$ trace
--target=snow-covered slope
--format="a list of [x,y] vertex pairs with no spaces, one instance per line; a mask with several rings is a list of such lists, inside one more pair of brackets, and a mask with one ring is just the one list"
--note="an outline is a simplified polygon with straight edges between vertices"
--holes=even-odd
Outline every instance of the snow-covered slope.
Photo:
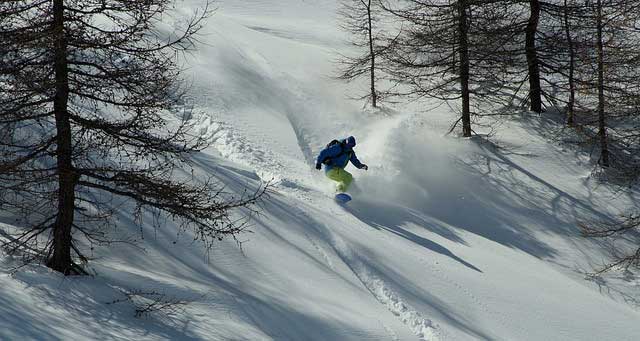
[[[343,84],[332,79],[336,51],[345,51],[344,34],[336,28],[336,0],[224,0],[200,38],[206,42],[187,62],[187,73],[193,82],[191,103],[200,113],[193,118],[213,146],[197,156],[197,171],[213,174],[230,189],[238,192],[270,179],[276,185],[248,233],[239,237],[242,246],[225,239],[209,255],[187,235],[177,236],[171,223],[156,231],[150,226],[144,228],[144,250],[124,245],[96,251],[93,278],[66,279],[41,267],[23,268],[11,277],[5,270],[0,277],[0,339],[362,340],[636,340],[640,334],[640,312],[629,300],[640,296],[640,280],[632,274],[587,282],[583,273],[604,258],[598,246],[581,238],[575,225],[579,220],[608,219],[636,202],[637,196],[621,197],[588,177],[592,167],[587,156],[546,141],[536,130],[546,122],[543,116],[503,122],[492,142],[443,136],[453,118],[450,107],[431,103],[413,104],[376,115],[347,98],[367,88],[362,84]],[[358,157],[371,168],[366,172],[353,169],[356,189],[353,201],[344,207],[333,202],[331,183],[313,168],[315,154],[332,138],[356,135]],[[128,303],[106,304],[123,298],[118,289],[155,291],[191,302],[177,315],[134,318],[134,306]],[[119,234],[133,226],[126,212],[121,212]],[[180,11],[187,12],[203,3],[198,0],[180,2]],[[4,256],[2,266],[8,269],[14,262]]]

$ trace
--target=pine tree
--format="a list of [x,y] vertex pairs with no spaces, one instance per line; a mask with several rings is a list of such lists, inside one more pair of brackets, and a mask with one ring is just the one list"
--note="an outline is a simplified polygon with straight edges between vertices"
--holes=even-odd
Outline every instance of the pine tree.
[[156,28],[161,15],[172,2],[167,0],[130,1],[126,0],[55,0],[28,1],[19,0],[0,2],[0,130],[5,133],[0,143],[0,206],[18,217],[16,224],[24,229],[5,246],[12,252],[28,250],[54,270],[67,274],[82,273],[77,260],[83,260],[82,241],[101,242],[116,207],[123,202],[134,202],[139,216],[144,209],[164,213],[189,228],[209,247],[215,239],[240,232],[244,227],[231,219],[232,208],[253,204],[261,192],[242,198],[225,198],[215,184],[208,181],[200,184],[186,176],[176,176],[179,169],[188,168],[190,155],[204,146],[203,141],[192,136],[186,116],[177,114],[184,93],[180,82],[176,54],[193,48],[195,35],[210,12],[207,7],[183,24],[181,30],[168,34]]
[[363,97],[371,100],[371,103],[374,108],[378,106],[379,94],[376,86],[378,78],[377,75],[379,58],[384,52],[384,48],[380,43],[377,30],[377,25],[381,15],[378,0],[342,0],[341,7],[339,13],[341,17],[341,25],[342,29],[351,34],[351,45],[363,53],[357,56],[343,56],[341,61],[342,67],[339,78],[345,80],[350,81],[367,76],[369,80],[370,89],[369,94]]
[[[537,6],[539,19],[535,37],[535,45],[538,74],[539,81],[535,82],[540,85],[540,95],[544,97],[552,104],[558,107],[562,104],[566,104],[567,124],[573,127],[575,123],[576,95],[579,75],[578,55],[582,46],[580,42],[582,32],[576,24],[582,16],[583,9],[572,0],[551,0],[549,1],[539,1]],[[531,79],[532,74],[530,70],[527,76]],[[536,86],[530,83],[530,89]],[[527,40],[531,37],[527,33]]]
[[638,136],[640,112],[638,104],[640,100],[640,32],[637,28],[637,19],[640,15],[640,2],[625,0],[596,0],[585,2],[585,29],[592,34],[586,35],[584,44],[591,50],[582,57],[583,62],[590,68],[592,77],[583,77],[587,93],[587,105],[595,106],[594,119],[588,124],[593,124],[597,133],[600,152],[600,164],[605,168],[615,165],[619,169],[636,169],[638,165]]
[[538,26],[540,18],[541,8],[540,0],[529,0],[529,5],[530,15],[526,29],[526,45],[525,49],[528,68],[529,90],[530,109],[534,112],[541,113],[542,111],[542,90],[540,78],[540,68],[536,43],[536,37],[538,33]]
[[575,108],[576,86],[575,74],[576,66],[576,49],[572,32],[571,11],[569,5],[568,0],[563,0],[562,19],[562,25],[565,34],[566,48],[569,57],[568,66],[568,73],[567,78],[569,89],[569,94],[567,104],[567,125],[572,128],[575,124]]
[[393,5],[386,4],[385,9],[394,15],[402,28],[400,32],[390,37],[385,58],[392,80],[398,84],[396,95],[415,98],[428,97],[449,101],[459,101],[461,115],[452,128],[462,121],[462,135],[469,138],[472,134],[471,118],[474,113],[471,108],[483,110],[482,105],[493,105],[503,97],[506,86],[505,78],[513,78],[512,71],[503,65],[510,65],[514,63],[514,33],[510,25],[512,10],[505,1],[486,1],[464,0],[455,1],[437,0],[406,0]]

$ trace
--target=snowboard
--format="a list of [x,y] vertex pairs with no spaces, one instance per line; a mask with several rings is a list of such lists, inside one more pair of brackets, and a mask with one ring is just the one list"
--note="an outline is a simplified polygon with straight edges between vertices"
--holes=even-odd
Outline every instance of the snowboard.
[[340,203],[346,203],[353,199],[346,193],[339,193],[335,195],[335,200]]

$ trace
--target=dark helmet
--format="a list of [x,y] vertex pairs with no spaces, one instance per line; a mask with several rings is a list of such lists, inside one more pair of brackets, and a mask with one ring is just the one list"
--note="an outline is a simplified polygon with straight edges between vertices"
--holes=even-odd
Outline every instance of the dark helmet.
[[349,136],[349,137],[345,139],[345,145],[350,148],[352,148],[356,146],[356,142],[355,137],[351,136]]

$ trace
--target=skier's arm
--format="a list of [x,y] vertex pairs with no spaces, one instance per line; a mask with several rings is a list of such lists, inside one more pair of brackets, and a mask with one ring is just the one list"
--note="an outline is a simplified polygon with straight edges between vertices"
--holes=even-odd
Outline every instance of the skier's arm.
[[321,169],[321,165],[327,158],[331,156],[331,148],[324,148],[319,154],[316,161],[316,169]]
[[365,170],[369,167],[359,161],[354,151],[353,153],[352,151],[350,161],[356,168],[360,169],[364,168]]
[[316,169],[321,169],[321,164],[325,162],[327,158],[332,158],[336,156],[341,152],[342,148],[338,145],[334,145],[329,148],[326,148],[321,151],[317,158],[316,163]]
[[322,166],[321,167],[322,162],[326,157],[326,149],[323,149],[319,154],[316,161],[316,169],[320,170]]

